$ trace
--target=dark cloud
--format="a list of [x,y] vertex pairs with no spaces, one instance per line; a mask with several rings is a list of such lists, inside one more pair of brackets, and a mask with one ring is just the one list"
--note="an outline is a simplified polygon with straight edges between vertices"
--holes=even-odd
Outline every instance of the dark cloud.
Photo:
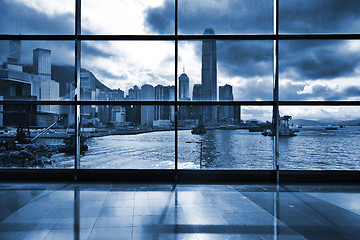
[[219,71],[223,71],[227,75],[231,77],[236,76],[248,77],[261,76],[267,76],[272,75],[272,42],[268,41],[217,41],[217,55],[218,65]]
[[243,84],[240,86],[235,86],[234,89],[235,97],[234,95],[235,100],[243,100],[252,101],[260,99],[263,100],[272,100],[273,98],[272,79],[270,78],[271,79],[258,80],[254,79],[247,81]]
[[356,0],[315,0],[317,1],[309,0],[293,0],[291,1],[280,1],[279,10],[280,14],[279,19],[279,26],[280,32],[291,33],[358,33],[358,21],[360,14],[360,1]]
[[332,87],[322,84],[315,84],[309,88],[312,90],[309,92],[298,94],[305,89],[305,84],[297,83],[288,83],[280,87],[280,100],[315,100],[322,99],[328,101],[337,101],[341,100],[346,101],[353,97],[360,97],[360,86],[352,86],[346,87],[342,89],[334,88],[330,88]]
[[280,43],[280,77],[289,77],[293,79],[302,81],[305,80],[328,79],[334,79],[338,77],[344,77],[353,74],[360,61],[360,53],[356,52],[347,51],[347,41],[332,41],[324,40],[320,41],[306,40],[305,41],[299,40],[294,41],[284,41]]
[[75,23],[73,14],[60,14],[50,17],[45,14],[28,7],[23,4],[14,2],[10,3],[4,1],[0,1],[0,19],[1,33],[12,34],[16,34],[17,31],[23,34],[74,34],[74,27]]
[[119,80],[124,80],[128,79],[128,75],[127,73],[115,74],[111,72],[107,69],[99,69],[99,67],[96,71],[99,76],[110,79]]
[[148,11],[146,17],[146,22],[148,27],[153,31],[160,34],[174,34],[175,30],[174,31],[175,21],[175,14],[174,16],[175,10],[174,1],[172,0],[166,0],[163,7],[153,8]]
[[[203,34],[205,28],[212,27],[217,34],[252,33],[268,33],[272,32],[272,1],[268,0],[254,0],[250,1],[246,0],[230,1],[219,0],[207,1],[201,1],[184,0],[179,1],[178,12],[178,30],[180,34]],[[174,1],[168,0],[163,6],[150,9],[146,12],[146,23],[149,28],[161,34],[174,32]]]
[[82,52],[82,56],[86,58],[87,57],[105,58],[109,58],[112,56],[111,49],[112,48],[109,48],[109,52],[106,52],[89,44],[89,43],[85,41],[86,42],[82,42],[81,48]]

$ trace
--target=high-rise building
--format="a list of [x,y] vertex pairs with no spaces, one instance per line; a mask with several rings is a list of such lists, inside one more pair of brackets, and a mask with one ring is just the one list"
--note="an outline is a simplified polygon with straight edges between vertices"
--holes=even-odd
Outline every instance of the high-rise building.
[[189,99],[189,77],[184,73],[181,74],[179,78],[179,100],[182,101],[188,101]]
[[21,51],[21,41],[19,40],[10,40],[9,43],[9,53],[8,62],[13,63],[20,63]]
[[[219,106],[218,119],[221,122],[228,122],[232,119],[234,118],[234,106]],[[233,101],[233,97],[232,86],[228,84],[227,84],[223,86],[219,86],[219,101]]]
[[232,91],[233,89],[231,85],[227,84],[223,86],[219,86],[219,101],[233,101],[233,91]]
[[[158,84],[155,88],[155,100],[160,101],[174,101],[175,99],[175,87],[173,86],[165,86]],[[169,120],[174,123],[175,117],[175,110],[174,106],[158,105],[156,106],[155,107],[155,120]]]
[[[152,126],[153,124],[155,111],[154,113],[154,106],[141,106],[141,125],[142,125]],[[141,100],[144,101],[154,101],[155,99],[155,91],[153,86],[148,84],[144,84],[141,88]]]
[[202,85],[200,84],[194,84],[193,89],[193,93],[192,97],[193,101],[201,101],[202,99]]
[[[137,105],[127,105],[126,107],[125,105],[126,113],[126,122],[128,122],[132,123],[136,126],[141,124],[141,106]],[[141,98],[141,90],[135,85],[134,87],[129,89],[128,91],[128,95],[126,96],[126,100],[140,100]]]
[[[203,89],[201,84],[194,84],[193,89],[192,100],[195,101],[201,101],[202,99],[202,97]],[[204,115],[203,108],[202,106],[193,106],[192,109],[192,118],[196,120],[198,120],[200,117],[200,115],[203,119]]]
[[[207,101],[217,101],[217,68],[216,45],[216,40],[210,39],[206,39],[202,41],[202,73],[201,77],[202,81],[202,100]],[[204,114],[205,114],[204,118],[205,124],[209,124],[211,125],[216,124],[217,120],[217,106],[206,106],[204,109]],[[206,28],[203,35],[215,35],[214,30],[210,28]]]
[[51,79],[51,50],[50,50],[38,48],[33,50],[33,73],[36,75],[50,76]]

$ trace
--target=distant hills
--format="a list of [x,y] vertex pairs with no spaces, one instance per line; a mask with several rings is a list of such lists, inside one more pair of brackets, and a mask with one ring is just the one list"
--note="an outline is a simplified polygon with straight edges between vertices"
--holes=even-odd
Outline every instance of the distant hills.
[[295,125],[315,126],[318,125],[360,125],[360,118],[358,119],[343,121],[339,121],[334,119],[328,118],[322,118],[324,119],[319,119],[318,121],[302,119],[294,119],[289,122]]
[[[51,79],[59,83],[60,85],[60,96],[64,96],[68,93],[67,84],[75,84],[75,67],[73,66],[57,65],[51,65]],[[111,89],[106,86],[102,83],[89,71],[85,69],[81,68],[81,72],[89,72],[92,77],[90,79],[91,83],[90,84],[94,91],[97,88],[104,92],[107,92],[111,90]],[[23,66],[23,71],[28,73],[32,73],[33,71],[33,66],[29,64]]]

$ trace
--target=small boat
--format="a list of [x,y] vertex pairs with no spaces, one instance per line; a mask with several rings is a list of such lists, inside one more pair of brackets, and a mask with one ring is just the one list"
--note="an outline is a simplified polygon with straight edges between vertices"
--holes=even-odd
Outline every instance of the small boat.
[[203,121],[202,116],[200,116],[197,126],[193,127],[191,133],[194,134],[204,134],[206,133],[206,129],[205,129]]
[[229,125],[225,126],[221,126],[220,129],[223,130],[236,130],[239,128],[236,126],[232,125]]
[[345,128],[345,126],[343,125],[338,126],[341,128]]
[[330,127],[325,127],[325,130],[338,130],[338,128],[333,126],[328,126]]
[[261,132],[265,129],[264,128],[260,127],[251,127],[247,130],[249,130],[249,132]]

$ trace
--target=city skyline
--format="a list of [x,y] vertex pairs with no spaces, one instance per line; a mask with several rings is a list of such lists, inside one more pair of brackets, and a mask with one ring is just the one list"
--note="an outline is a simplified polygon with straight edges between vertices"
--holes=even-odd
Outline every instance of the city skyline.
[[[360,41],[352,40],[296,40],[296,41],[279,41],[280,49],[280,100],[360,100],[359,66],[360,56]],[[128,89],[148,83],[167,86],[175,84],[174,55],[175,44],[170,41],[141,42],[117,41],[82,41],[82,68],[92,71],[94,75],[112,89]],[[184,0],[179,3],[179,34],[189,34],[202,35],[205,28],[210,27],[218,34],[272,34],[272,1],[260,0],[256,2],[248,1],[207,1],[206,6],[200,2]],[[174,34],[174,1],[112,1],[99,5],[90,0],[82,5],[82,34]],[[223,86],[227,83],[233,86],[234,100],[272,100],[272,41],[217,41],[218,84]],[[295,0],[290,2],[280,1],[279,33],[356,33],[359,28],[359,1],[349,0],[341,2],[332,0],[306,1]],[[41,0],[28,1],[18,0],[3,0],[0,19],[3,33],[16,34],[74,34],[74,1],[50,2],[45,5]],[[191,96],[193,86],[201,82],[201,41],[182,41],[179,44],[178,74],[185,65],[189,79],[189,91]],[[53,49],[53,64],[74,66],[74,42],[68,41],[45,42],[25,41],[22,47],[28,52],[38,47]],[[328,111],[329,107],[324,107],[322,111],[311,109],[296,113],[313,119],[319,116],[335,115],[334,111]],[[0,40],[1,58],[6,58],[4,44]],[[343,117],[352,118],[354,111],[340,113]],[[32,56],[23,56],[23,62],[29,64],[32,60]],[[101,19],[91,17],[100,13],[105,13]],[[128,24],[118,24],[124,21]],[[48,46],[34,46],[39,44]]]

